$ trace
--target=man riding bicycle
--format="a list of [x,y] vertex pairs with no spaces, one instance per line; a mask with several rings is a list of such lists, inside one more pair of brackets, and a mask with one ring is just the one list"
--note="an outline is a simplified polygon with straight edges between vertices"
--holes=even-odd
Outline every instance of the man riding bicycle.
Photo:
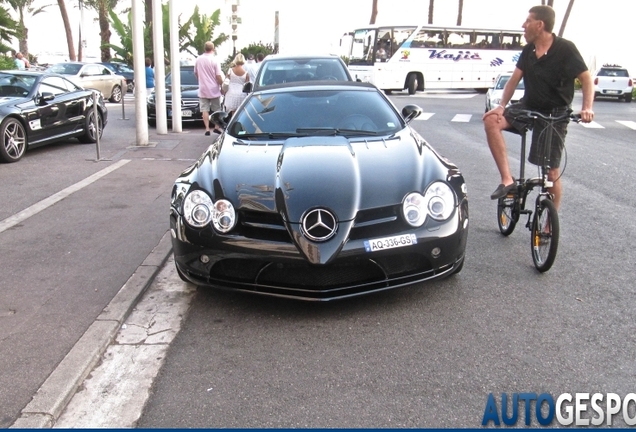
[[[536,6],[529,9],[529,14],[523,26],[527,43],[523,50],[512,75],[506,85],[499,105],[484,114],[483,118],[488,144],[501,176],[501,183],[491,195],[491,199],[499,199],[514,191],[515,185],[509,167],[503,130],[524,130],[528,120],[519,117],[519,109],[533,110],[546,114],[558,115],[570,109],[574,94],[574,79],[578,78],[582,85],[583,99],[580,115],[583,122],[590,123],[595,116],[592,110],[593,98],[593,84],[591,76],[582,57],[574,44],[552,33],[555,21],[555,13],[551,6]],[[551,146],[549,179],[554,184],[549,190],[554,197],[553,201],[558,210],[562,194],[559,165],[568,123],[564,122],[550,126],[555,128]],[[531,148],[528,160],[535,165],[541,164],[539,140],[544,128],[534,124]],[[524,79],[525,89],[524,96],[519,103],[506,107],[522,77]]]

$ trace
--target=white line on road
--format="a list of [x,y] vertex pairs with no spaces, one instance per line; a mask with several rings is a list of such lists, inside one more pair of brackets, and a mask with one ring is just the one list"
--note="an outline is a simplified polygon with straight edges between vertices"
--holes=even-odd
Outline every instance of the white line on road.
[[598,123],[594,121],[593,121],[589,123],[582,123],[584,122],[578,123],[581,125],[586,128],[604,128],[603,126]]
[[636,130],[636,122],[632,121],[626,121],[616,120],[616,122],[625,126],[633,130]]
[[470,114],[456,114],[451,121],[454,122],[469,122],[471,119],[472,115]]
[[0,222],[0,233],[22,222],[32,216],[42,211],[72,194],[85,187],[113,171],[130,162],[130,160],[122,160],[76,183],[49,197],[44,199],[37,203],[11,216]]
[[428,120],[436,113],[423,113],[414,120],[424,120],[422,121]]

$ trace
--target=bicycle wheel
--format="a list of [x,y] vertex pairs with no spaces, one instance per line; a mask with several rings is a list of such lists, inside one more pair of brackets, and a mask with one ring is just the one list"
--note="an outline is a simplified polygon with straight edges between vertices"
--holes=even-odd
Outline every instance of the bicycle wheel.
[[516,200],[513,195],[509,195],[498,199],[497,212],[497,218],[500,231],[504,236],[508,236],[514,231],[518,218],[518,214],[515,210]]
[[538,205],[533,218],[531,233],[531,245],[532,255],[535,266],[540,272],[544,272],[550,269],[554,262],[556,257],[558,247],[559,235],[559,220],[555,205],[550,199],[542,199]]

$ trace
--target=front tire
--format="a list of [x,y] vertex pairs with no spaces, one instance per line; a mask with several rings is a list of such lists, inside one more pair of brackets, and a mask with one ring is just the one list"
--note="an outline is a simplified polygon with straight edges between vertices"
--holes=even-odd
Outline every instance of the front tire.
[[498,225],[501,233],[505,236],[511,235],[516,226],[516,223],[518,219],[518,213],[515,209],[516,201],[514,196],[509,195],[498,199],[497,210],[497,215]]
[[536,268],[541,272],[545,272],[551,268],[555,260],[557,252],[559,239],[559,221],[557,211],[553,202],[548,199],[543,199],[536,210],[533,219],[531,231],[531,247],[533,260]]
[[629,103],[630,102],[632,101],[632,96],[633,98],[632,94],[627,94],[625,97],[625,101]]
[[14,118],[8,117],[0,125],[0,135],[2,138],[2,142],[0,148],[0,159],[5,162],[10,163],[16,162],[22,158],[27,148],[27,137],[24,127],[20,121]]
[[117,103],[121,102],[123,96],[122,95],[122,91],[121,86],[117,85],[116,84],[113,88],[109,101],[113,103]]
[[418,87],[418,83],[417,74],[413,73],[410,73],[408,77],[408,81],[407,86],[409,95],[415,95]]

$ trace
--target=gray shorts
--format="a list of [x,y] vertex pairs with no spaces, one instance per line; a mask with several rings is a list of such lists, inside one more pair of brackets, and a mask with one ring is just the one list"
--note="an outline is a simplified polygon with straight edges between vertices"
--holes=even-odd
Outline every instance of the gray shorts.
[[[535,120],[530,119],[517,110],[529,109],[521,102],[518,102],[507,107],[504,112],[504,116],[515,131],[520,132],[527,130],[532,130],[532,140],[530,150],[528,157],[529,162],[536,165],[542,165],[546,152],[546,141],[548,129],[548,122],[539,118]],[[560,166],[569,120],[564,121],[553,124],[549,166],[556,169]],[[570,108],[568,107],[552,109],[552,114],[557,116],[562,114]],[[547,115],[547,113],[537,110],[538,111]]]
[[221,110],[220,96],[216,98],[199,98],[200,108],[201,112],[207,112],[212,113]]

